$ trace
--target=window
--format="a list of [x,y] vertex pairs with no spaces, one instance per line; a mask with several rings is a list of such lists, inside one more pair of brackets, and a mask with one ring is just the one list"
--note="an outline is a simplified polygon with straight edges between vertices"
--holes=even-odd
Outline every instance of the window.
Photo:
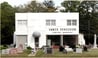
[[67,20],[67,25],[70,26],[71,26],[71,20]]
[[55,26],[56,24],[56,20],[51,20],[51,25]]
[[67,20],[67,26],[76,26],[77,24],[77,20],[69,20],[71,19]]
[[77,20],[72,20],[72,25],[76,26],[77,24]]
[[56,20],[46,20],[46,25],[49,26],[55,26],[56,24]]
[[18,20],[18,25],[27,25],[27,20]]
[[46,20],[46,25],[49,26],[50,24],[50,20]]

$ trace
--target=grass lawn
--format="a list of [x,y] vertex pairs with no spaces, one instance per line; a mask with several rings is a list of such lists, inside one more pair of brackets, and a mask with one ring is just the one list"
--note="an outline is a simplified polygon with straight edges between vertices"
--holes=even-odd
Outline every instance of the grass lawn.
[[80,54],[78,54],[74,52],[69,52],[66,54],[63,53],[58,51],[59,50],[54,50],[53,54],[46,54],[42,51],[44,50],[40,50],[35,54],[37,55],[33,56],[28,57],[28,56],[30,53],[30,51],[26,50],[24,50],[24,52],[20,54],[14,55],[2,55],[1,54],[2,58],[98,58],[98,49],[91,49],[87,52],[84,52]]
[[69,52],[66,54],[63,53],[58,51],[59,50],[54,50],[53,54],[44,54],[42,50],[39,50],[36,55],[36,56],[43,57],[98,57],[98,49],[91,49],[87,52],[84,52],[79,54],[74,52]]

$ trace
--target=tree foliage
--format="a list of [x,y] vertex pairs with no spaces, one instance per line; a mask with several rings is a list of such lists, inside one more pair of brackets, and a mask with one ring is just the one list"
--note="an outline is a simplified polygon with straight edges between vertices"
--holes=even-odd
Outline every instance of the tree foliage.
[[98,20],[96,20],[97,16],[96,18],[97,13],[95,12],[96,8],[95,10],[96,1],[91,1],[93,2],[89,1],[83,1],[80,5],[79,10],[80,22],[79,21],[80,25],[80,31],[83,31],[81,32],[86,31],[83,33],[87,33],[91,34],[94,33],[92,34],[97,33],[98,33],[97,31],[96,33],[96,28],[98,30],[96,27],[98,24],[97,25]]
[[49,1],[47,0],[46,2],[46,0],[42,3],[39,3],[35,1],[31,1],[30,3],[18,6],[19,7],[15,7],[17,13],[18,12],[38,12],[36,13],[41,12],[55,12],[56,8],[55,9],[53,1]]
[[45,12],[55,12],[57,8],[55,6],[54,2],[51,0],[47,1],[49,0],[45,0],[43,3],[45,7]]
[[98,32],[95,31],[98,30],[96,27],[98,24],[97,25],[98,20],[96,19],[97,17],[96,18],[97,13],[93,11],[95,11],[95,8],[94,8],[96,4],[97,1],[81,1],[83,2],[77,1],[65,1],[61,4],[64,8],[65,6],[65,11],[62,12],[79,12],[79,22],[80,32],[83,33],[92,33],[90,34],[94,33],[98,33]]
[[15,16],[14,18],[15,11],[14,13],[14,8],[6,2],[2,2],[4,3],[1,3],[1,44],[10,44],[14,41],[12,40],[13,38],[14,26],[14,22]]
[[37,1],[31,1],[30,3],[18,6],[19,7],[15,7],[17,13],[18,12],[44,12],[45,9],[44,8],[42,4],[40,3],[35,2]]
[[80,1],[65,1],[60,4],[64,7],[65,7],[64,13],[65,12],[78,12],[79,4],[80,6]]

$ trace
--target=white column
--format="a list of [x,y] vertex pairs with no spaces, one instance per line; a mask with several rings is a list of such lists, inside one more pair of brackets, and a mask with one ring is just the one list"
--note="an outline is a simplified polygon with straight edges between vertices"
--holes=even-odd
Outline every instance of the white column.
[[61,35],[60,41],[61,41],[60,45],[63,46],[63,35]]
[[96,34],[94,34],[94,44],[93,48],[97,48],[97,41],[96,43],[97,39],[96,41],[97,37],[96,39]]
[[81,34],[79,34],[77,38],[77,45],[80,44],[81,36]]

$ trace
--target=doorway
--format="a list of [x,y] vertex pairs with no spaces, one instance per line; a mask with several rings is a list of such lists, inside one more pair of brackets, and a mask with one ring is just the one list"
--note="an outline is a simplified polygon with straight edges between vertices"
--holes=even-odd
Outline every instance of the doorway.
[[35,47],[39,47],[39,37],[35,37]]
[[[67,45],[71,47],[76,45],[77,43],[77,39],[78,35],[47,35],[46,38],[47,38],[46,45],[50,44],[50,46],[53,46],[57,48],[61,45]],[[62,38],[63,38],[63,39],[62,40]]]

